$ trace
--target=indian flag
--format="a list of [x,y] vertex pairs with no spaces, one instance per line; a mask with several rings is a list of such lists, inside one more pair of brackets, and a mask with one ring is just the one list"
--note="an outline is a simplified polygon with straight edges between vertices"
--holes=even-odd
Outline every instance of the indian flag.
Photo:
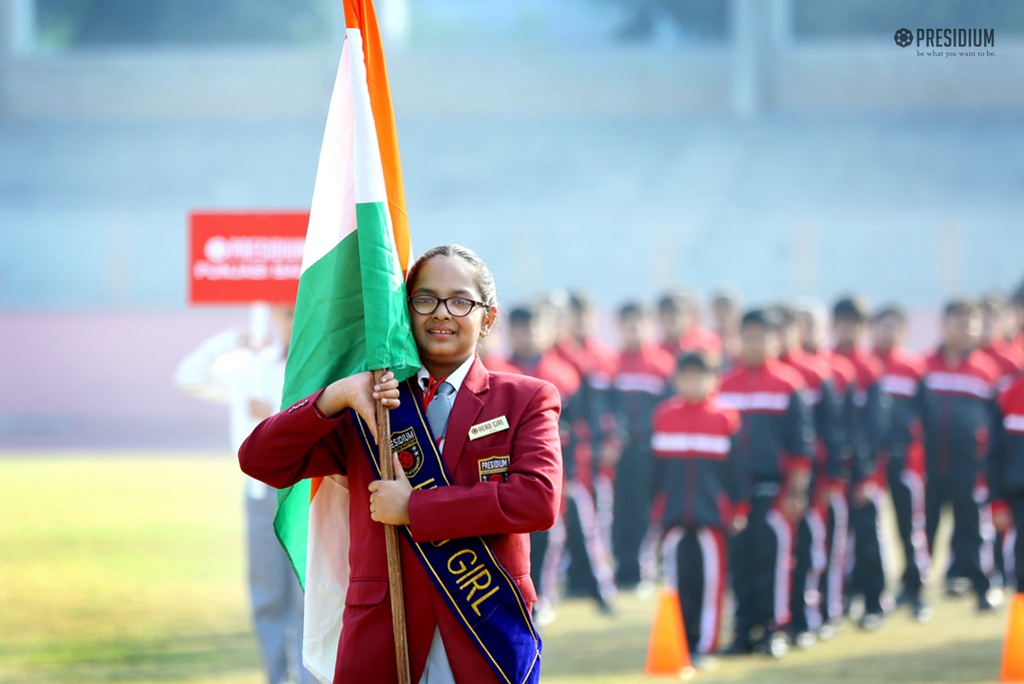
[[[295,311],[295,319],[286,373],[282,406],[288,406],[340,378],[363,370],[391,369],[401,381],[415,373],[420,366],[408,319],[404,278],[411,252],[393,111],[377,22],[371,0],[345,0],[346,34],[330,105],[316,176]],[[325,683],[333,679],[348,577],[348,490],[344,476],[302,482],[279,493],[275,528],[305,589],[304,660],[307,667]]]

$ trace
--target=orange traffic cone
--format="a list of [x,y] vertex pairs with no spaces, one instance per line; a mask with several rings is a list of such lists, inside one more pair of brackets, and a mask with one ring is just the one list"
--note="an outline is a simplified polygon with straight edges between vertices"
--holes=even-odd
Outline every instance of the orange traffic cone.
[[1024,682],[1024,593],[1017,593],[1012,599],[1008,613],[1008,624],[1004,643],[1000,681],[1005,682]]
[[664,588],[658,593],[650,637],[645,672],[647,677],[671,677],[685,679],[693,677],[695,671],[691,665],[689,653],[684,631],[683,620],[677,590]]

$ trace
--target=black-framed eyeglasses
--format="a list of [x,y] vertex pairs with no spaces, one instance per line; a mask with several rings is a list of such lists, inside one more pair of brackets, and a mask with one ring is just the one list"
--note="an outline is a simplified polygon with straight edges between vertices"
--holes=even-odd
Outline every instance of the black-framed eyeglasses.
[[420,294],[408,298],[408,302],[414,311],[421,315],[429,315],[435,312],[438,306],[443,303],[449,314],[455,317],[463,317],[467,315],[477,306],[484,307],[484,303],[460,296],[441,298],[432,295]]

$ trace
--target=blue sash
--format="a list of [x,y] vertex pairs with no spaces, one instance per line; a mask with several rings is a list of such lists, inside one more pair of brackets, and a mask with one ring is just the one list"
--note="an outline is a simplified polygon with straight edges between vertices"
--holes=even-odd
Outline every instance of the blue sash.
[[[513,581],[481,537],[470,537],[433,542],[419,543],[414,541],[407,525],[402,530],[426,570],[429,577],[476,646],[502,682],[509,684],[536,684],[539,680],[542,643],[532,624],[529,607]],[[428,489],[451,484],[419,402],[413,392],[410,381],[400,384],[400,406],[390,412],[392,450],[399,458],[413,489]],[[356,416],[366,454],[376,475],[380,478],[378,450],[365,423]]]

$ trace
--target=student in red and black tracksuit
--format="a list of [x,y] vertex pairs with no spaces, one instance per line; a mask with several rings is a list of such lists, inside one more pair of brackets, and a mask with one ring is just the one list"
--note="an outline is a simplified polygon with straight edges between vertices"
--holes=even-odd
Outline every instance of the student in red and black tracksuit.
[[679,354],[691,351],[700,351],[705,353],[712,362],[719,363],[722,357],[722,343],[717,335],[700,324],[700,308],[698,300],[693,293],[685,291],[672,291],[665,294],[659,299],[657,307],[658,322],[661,334],[660,346],[675,359]]
[[[1009,355],[1001,354],[999,341],[993,338],[1001,323],[998,313],[1000,303],[998,295],[993,295],[978,302],[981,318],[980,335],[972,341],[971,346],[980,350],[992,359],[999,371],[1000,377],[996,387],[996,393],[1007,387],[1012,375],[1016,375],[1016,369],[1010,361]],[[955,597],[961,596],[972,590],[972,584],[969,563],[957,556],[954,549],[949,554],[946,571],[946,594]],[[1003,562],[1000,545],[1002,535],[996,530],[992,546],[993,570],[991,579],[994,584],[999,585],[1003,570]]]
[[925,528],[925,484],[923,426],[927,404],[923,382],[926,367],[924,359],[904,349],[902,343],[906,335],[907,319],[905,311],[899,306],[888,306],[875,313],[872,330],[875,356],[883,363],[883,375],[880,382],[882,391],[890,400],[888,428],[883,443],[886,460],[886,478],[892,501],[905,560],[897,603],[908,605],[917,621],[929,620],[933,612],[925,601],[922,590],[930,568],[930,559]]
[[1007,300],[999,295],[993,294],[985,297],[981,303],[982,319],[981,344],[980,349],[992,358],[999,368],[1000,377],[997,388],[1000,392],[1008,388],[1013,381],[1024,372],[1024,351],[1007,339],[1006,333],[1012,326],[1010,305]]
[[[588,295],[577,292],[569,294],[564,312],[566,322],[563,334],[554,347],[558,355],[575,369],[581,380],[581,386],[574,399],[572,422],[573,447],[577,480],[590,498],[589,502],[582,502],[583,492],[579,496],[581,507],[585,504],[589,511],[579,519],[597,528],[607,551],[612,547],[611,535],[614,471],[614,463],[609,461],[609,443],[616,443],[614,418],[609,405],[609,392],[617,361],[617,351],[592,333],[596,324],[594,307]],[[567,549],[572,559],[566,571],[566,591],[569,596],[592,593],[588,586],[593,574],[582,566],[587,555],[580,545],[588,536],[575,532],[571,517]]]
[[827,563],[820,586],[822,625],[818,632],[819,640],[828,640],[836,634],[845,616],[845,591],[849,538],[849,503],[847,492],[853,449],[847,423],[847,409],[853,404],[857,373],[853,364],[846,358],[831,351],[826,345],[828,314],[824,306],[816,302],[809,302],[796,313],[805,362],[813,363],[829,372],[833,394],[832,405],[835,415],[832,427],[827,469],[817,468],[815,472],[815,495],[827,508],[826,527],[826,541]]
[[641,304],[627,303],[619,310],[619,325],[622,348],[612,382],[611,406],[616,416],[621,445],[615,471],[612,534],[618,586],[623,589],[636,586],[641,580],[640,554],[651,520],[650,512],[653,499],[653,463],[650,446],[652,414],[658,403],[667,397],[669,382],[675,370],[675,358],[649,340],[649,317]]
[[[1000,377],[997,387],[998,392],[1005,391],[1024,370],[1024,350],[1012,343],[1012,336],[1008,340],[1007,333],[1015,331],[1013,311],[1008,300],[998,294],[991,294],[983,298],[981,303],[982,315],[982,342],[980,349],[991,357],[999,367]],[[1004,528],[997,529],[994,550],[994,559],[997,579],[1002,579],[1004,585],[1008,585],[1013,579],[1015,568],[1013,551],[1016,537],[1016,528],[1011,524]]]
[[980,336],[980,314],[976,304],[966,300],[954,300],[946,305],[942,321],[943,343],[927,361],[925,380],[928,402],[925,441],[927,483],[926,492],[926,530],[930,548],[934,554],[934,541],[942,507],[948,502],[952,505],[954,518],[952,549],[957,563],[963,567],[977,595],[979,610],[988,611],[994,609],[987,596],[993,565],[993,546],[994,537],[985,467],[998,414],[995,398],[995,385],[998,380],[998,368],[988,356],[973,347]]
[[852,395],[844,410],[848,439],[852,448],[849,470],[850,527],[853,534],[853,565],[847,588],[847,596],[863,595],[864,611],[859,624],[863,629],[872,630],[881,626],[885,612],[882,601],[885,584],[881,534],[878,518],[884,494],[881,484],[884,476],[878,467],[877,458],[887,426],[889,398],[882,394],[879,383],[882,375],[882,364],[863,348],[868,332],[869,307],[862,298],[854,296],[840,299],[833,307],[833,334],[835,341],[835,352],[851,361],[856,371],[856,379]]
[[832,370],[825,362],[806,353],[800,345],[800,331],[797,326],[796,311],[789,305],[783,304],[772,308],[779,327],[780,360],[800,373],[806,386],[802,396],[811,414],[815,434],[814,455],[809,501],[807,511],[798,525],[795,546],[795,561],[790,606],[792,618],[789,631],[793,643],[803,648],[812,647],[823,624],[821,584],[828,565],[828,521],[831,483],[838,481],[842,474],[838,436],[838,414],[832,380]]
[[1015,347],[1024,353],[1024,283],[1012,293],[1010,298],[1011,312],[1011,322],[1010,329],[1006,333],[1008,341]]
[[734,625],[735,639],[727,651],[732,654],[759,652],[780,656],[788,650],[784,631],[790,620],[790,592],[795,526],[806,511],[814,435],[808,413],[801,397],[805,386],[800,374],[777,359],[778,342],[775,323],[765,311],[755,310],[744,315],[741,326],[741,364],[722,381],[720,400],[740,411],[742,419],[737,448],[744,487],[750,491],[751,507],[746,528],[732,540],[733,587],[736,603]]
[[[999,413],[988,470],[997,528],[1005,529],[1011,526],[1018,530],[1024,529],[1024,378],[1018,378],[998,399]],[[1024,593],[1024,535],[1017,535],[1011,552],[1006,560],[1013,559],[1017,593]]]
[[715,396],[716,372],[703,354],[691,352],[680,357],[673,384],[679,394],[659,404],[654,413],[652,441],[658,497],[664,500],[661,522],[664,532],[661,548],[665,585],[678,591],[689,652],[697,657],[711,654],[717,649],[727,572],[727,534],[746,525],[746,519],[733,513],[738,504],[749,505],[739,487],[743,481],[738,470],[735,439],[741,421],[737,411],[720,403]]
[[[1011,294],[1008,315],[1009,322],[1005,334],[1007,345],[1017,353],[1024,354],[1024,283]],[[1020,568],[1015,573],[1018,578],[1024,575],[1024,568]],[[1017,526],[1015,524],[1013,532],[1015,538]],[[1013,554],[1004,554],[1008,557]]]
[[740,321],[742,314],[740,294],[731,288],[725,287],[716,291],[711,297],[710,306],[713,322],[713,332],[721,339],[722,349],[722,359],[720,363],[720,373],[728,372],[736,362],[739,354],[739,335]]
[[608,612],[615,593],[610,555],[597,534],[596,525],[587,524],[588,515],[587,496],[580,496],[583,489],[578,482],[571,429],[580,379],[573,367],[560,358],[553,348],[554,329],[549,310],[519,307],[509,313],[509,338],[513,354],[506,362],[519,373],[551,382],[560,392],[563,406],[559,426],[562,437],[564,471],[563,502],[558,521],[550,531],[531,534],[531,570],[539,595],[535,611],[538,622],[546,623],[553,619],[553,605],[558,599],[559,576],[570,527],[587,537],[581,545],[587,557],[584,566],[591,574],[588,585],[602,612]]

